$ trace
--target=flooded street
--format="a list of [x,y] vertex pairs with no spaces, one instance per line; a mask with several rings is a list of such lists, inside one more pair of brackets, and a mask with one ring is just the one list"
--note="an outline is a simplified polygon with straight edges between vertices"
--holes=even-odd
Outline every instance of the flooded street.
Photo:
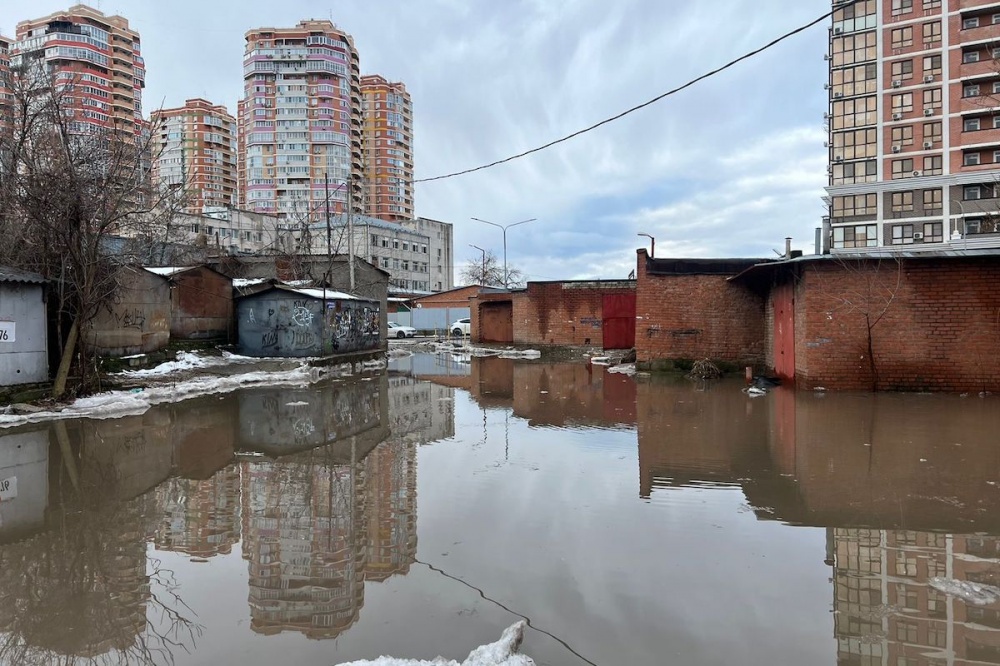
[[328,665],[382,655],[461,658],[520,618],[530,621],[522,651],[541,665],[887,664],[895,666],[1000,663],[1000,412],[995,398],[920,395],[814,394],[779,390],[751,399],[736,381],[710,384],[612,374],[602,367],[420,354],[392,363],[388,371],[305,388],[258,388],[152,408],[142,416],[39,424],[0,432],[0,656],[5,664],[82,662],[270,665],[275,663]]

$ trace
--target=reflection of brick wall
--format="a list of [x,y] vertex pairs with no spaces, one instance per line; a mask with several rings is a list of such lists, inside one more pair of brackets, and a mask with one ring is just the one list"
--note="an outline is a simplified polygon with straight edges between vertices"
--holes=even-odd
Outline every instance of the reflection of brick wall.
[[621,374],[608,373],[602,366],[574,364],[511,364],[513,368],[513,409],[516,416],[528,419],[532,426],[561,426],[579,424],[598,426],[633,425],[636,421],[636,383],[634,379]]
[[748,365],[758,365],[764,362],[764,299],[744,286],[730,282],[729,278],[752,264],[753,260],[727,260],[677,261],[677,270],[669,272],[651,269],[645,250],[639,250],[637,268],[636,348],[638,362],[646,364],[657,361],[710,359]]

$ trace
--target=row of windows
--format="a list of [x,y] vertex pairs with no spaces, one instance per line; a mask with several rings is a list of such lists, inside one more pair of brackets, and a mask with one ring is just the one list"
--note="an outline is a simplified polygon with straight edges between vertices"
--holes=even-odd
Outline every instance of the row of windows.
[[[914,26],[906,26],[890,30],[890,41],[892,49],[899,49],[912,46],[914,42],[913,40]],[[922,43],[924,47],[929,47],[941,42],[942,26],[940,20],[921,24]]]
[[891,179],[899,179],[913,177],[921,175],[939,175],[943,173],[943,157],[939,155],[928,156],[923,157],[921,161],[922,171],[915,171],[915,165],[917,164],[913,158],[908,158],[892,160],[891,165]]
[[[891,225],[890,230],[891,244],[911,244],[918,241],[926,242],[943,242],[943,222],[928,222],[921,225],[907,224]],[[878,246],[877,224],[867,224],[843,227],[833,227],[833,248],[844,249],[874,247]],[[913,577],[917,575],[915,558],[911,557],[905,551],[898,551],[895,564],[896,575]],[[915,236],[915,229],[920,229],[920,236]]]
[[419,252],[423,254],[428,254],[428,248],[426,244],[417,244],[416,242],[402,241],[398,239],[391,239],[388,237],[371,234],[369,243],[373,246],[380,246],[384,248],[388,248],[391,240],[393,249],[400,249],[407,251]]
[[[877,211],[877,195],[873,193],[842,196],[835,196],[832,200],[831,216],[837,218],[868,215],[875,215]],[[894,192],[890,194],[890,204],[892,212],[906,212],[914,210],[914,191]],[[923,206],[925,211],[933,211],[942,209],[943,199],[943,192],[939,189],[932,189],[922,191]]]
[[[892,80],[905,81],[913,78],[914,66],[914,59],[907,59],[895,61],[891,63],[891,76]],[[942,55],[923,56],[922,63],[924,77],[940,76],[942,72]]]

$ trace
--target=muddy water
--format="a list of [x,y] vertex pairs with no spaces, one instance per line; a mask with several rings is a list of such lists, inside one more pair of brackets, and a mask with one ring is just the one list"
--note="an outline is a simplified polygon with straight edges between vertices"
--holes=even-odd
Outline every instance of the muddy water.
[[523,649],[540,664],[884,664],[899,665],[1000,663],[1000,556],[1000,406],[995,398],[910,395],[818,395],[779,391],[749,399],[736,383],[636,380],[589,367],[417,355],[376,376],[301,389],[258,389],[152,409],[141,417],[65,423],[0,432],[0,649],[5,664],[65,662],[215,664],[329,664],[381,655],[460,658],[522,616],[531,620]]

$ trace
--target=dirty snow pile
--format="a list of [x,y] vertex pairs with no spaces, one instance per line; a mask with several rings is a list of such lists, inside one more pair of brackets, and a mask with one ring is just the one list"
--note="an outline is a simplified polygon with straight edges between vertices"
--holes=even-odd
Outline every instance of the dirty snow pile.
[[458,344],[447,342],[440,343],[432,343],[431,346],[437,353],[459,353],[477,357],[496,357],[508,359],[537,359],[541,357],[541,352],[533,349],[517,349],[510,347],[501,349],[497,348],[479,347],[466,344]]
[[526,622],[520,621],[505,630],[500,640],[477,648],[461,663],[453,660],[447,660],[440,657],[432,661],[400,659],[388,657],[381,657],[372,661],[354,661],[341,664],[338,666],[535,666],[535,662],[528,657],[517,653],[519,647],[522,640]]
[[303,364],[293,369],[281,371],[256,371],[230,376],[210,376],[194,378],[172,384],[140,389],[107,392],[79,399],[59,409],[25,414],[0,414],[0,428],[10,427],[27,423],[62,419],[81,418],[103,419],[142,414],[154,405],[169,402],[175,402],[199,396],[231,392],[249,386],[306,386],[315,382],[327,375],[325,369],[313,368]]
[[928,581],[930,586],[948,595],[957,597],[969,603],[979,606],[991,605],[1000,601],[1000,587],[967,581],[935,577]]
[[629,364],[621,364],[612,366],[608,368],[607,372],[614,374],[621,374],[631,376],[637,374],[637,370],[634,362]]
[[143,378],[163,376],[187,370],[207,368],[239,363],[246,363],[259,361],[260,359],[232,354],[224,351],[221,356],[201,356],[197,354],[188,352],[177,352],[176,360],[162,363],[152,368],[136,370],[128,370],[118,373],[122,376],[130,378]]

